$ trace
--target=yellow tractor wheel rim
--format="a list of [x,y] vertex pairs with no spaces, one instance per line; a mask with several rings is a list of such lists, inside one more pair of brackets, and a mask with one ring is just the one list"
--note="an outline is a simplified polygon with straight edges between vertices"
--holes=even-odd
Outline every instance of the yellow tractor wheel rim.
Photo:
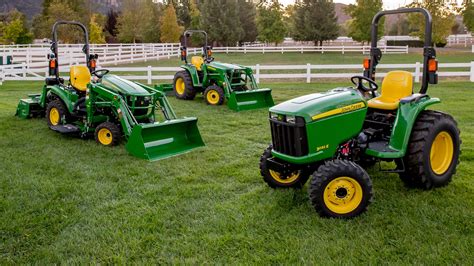
[[49,116],[50,123],[55,126],[56,125],[58,125],[60,120],[60,114],[58,109],[54,107],[50,109]]
[[435,138],[432,144],[430,152],[430,161],[431,167],[434,173],[438,175],[444,174],[449,168],[453,159],[454,151],[454,145],[453,140],[450,134],[445,131],[441,131]]
[[183,79],[182,78],[178,78],[175,85],[176,91],[179,95],[183,95],[185,91],[185,83]]
[[349,213],[353,211],[361,204],[363,196],[363,191],[361,186],[358,181],[350,177],[343,176],[334,179],[325,187],[324,192],[324,202],[328,209],[335,213],[340,214],[345,214]]
[[112,142],[113,138],[112,133],[109,129],[105,128],[103,128],[99,130],[98,135],[98,139],[101,144],[106,145],[110,145]]
[[282,178],[280,173],[276,171],[272,170],[269,170],[271,177],[276,181],[283,184],[288,184],[292,183],[298,179],[300,175],[300,171],[295,172],[291,175],[286,178]]
[[219,102],[220,98],[220,97],[219,93],[215,90],[209,90],[206,96],[207,100],[210,104],[215,105]]

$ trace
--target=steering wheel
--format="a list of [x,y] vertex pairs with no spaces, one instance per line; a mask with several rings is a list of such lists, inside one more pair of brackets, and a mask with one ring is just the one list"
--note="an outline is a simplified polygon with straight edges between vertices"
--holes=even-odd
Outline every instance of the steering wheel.
[[[372,92],[373,93],[378,89],[378,85],[376,84],[374,80],[371,79],[364,76],[354,76],[351,78],[351,82],[355,85],[356,85],[358,90],[364,93],[368,92]],[[367,81],[369,83],[369,87],[367,87],[363,84],[363,80]]]
[[94,75],[100,79],[101,78],[105,75],[110,72],[109,70],[105,69],[99,69],[101,70],[96,70],[90,73],[93,75]]

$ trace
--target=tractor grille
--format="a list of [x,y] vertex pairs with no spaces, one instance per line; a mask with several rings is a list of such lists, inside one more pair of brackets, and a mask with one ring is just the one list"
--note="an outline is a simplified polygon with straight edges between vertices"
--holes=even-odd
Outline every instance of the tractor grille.
[[145,97],[143,96],[137,96],[135,102],[133,106],[133,100],[132,102],[131,97],[128,97],[128,104],[131,109],[133,109],[133,114],[136,115],[146,115],[148,111],[148,108],[147,108],[150,103],[150,101],[145,99]]
[[300,117],[296,117],[296,123],[294,124],[270,118],[270,122],[272,138],[273,148],[276,151],[287,155],[294,156],[303,156],[308,154],[308,145],[307,140],[305,123],[304,118]]

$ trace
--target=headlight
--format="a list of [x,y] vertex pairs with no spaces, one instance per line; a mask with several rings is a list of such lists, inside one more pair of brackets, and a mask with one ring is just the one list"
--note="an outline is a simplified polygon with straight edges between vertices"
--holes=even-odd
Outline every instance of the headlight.
[[287,115],[286,118],[286,122],[294,124],[296,123],[296,117],[294,116]]
[[272,119],[276,119],[277,121],[278,117],[278,114],[274,113],[270,113],[270,118]]

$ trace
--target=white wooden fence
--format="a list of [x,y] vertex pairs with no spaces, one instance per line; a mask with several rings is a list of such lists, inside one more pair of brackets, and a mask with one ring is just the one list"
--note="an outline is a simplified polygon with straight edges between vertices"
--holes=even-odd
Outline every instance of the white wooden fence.
[[[299,80],[306,80],[307,84],[315,80],[348,78],[362,73],[362,65],[314,65],[310,64],[302,65],[257,65],[251,66],[254,71],[255,77],[258,83],[262,80],[286,80],[290,79]],[[166,82],[171,82],[175,72],[182,70],[178,67],[156,67],[148,66],[146,67],[107,67],[110,71],[130,80],[145,80],[149,85],[155,81]],[[11,65],[0,67],[0,85],[5,81],[26,81],[43,80],[48,74],[48,68],[38,68],[32,69],[27,67],[25,63],[20,65]],[[440,77],[458,77],[467,79],[474,83],[474,61],[467,63],[439,63],[440,71],[438,73]],[[422,75],[422,63],[418,62],[414,64],[381,64],[377,66],[378,70],[377,77],[384,77],[387,73],[379,71],[384,70],[405,69],[413,73],[415,82],[419,82]],[[68,78],[69,66],[60,69],[62,74],[67,81]],[[453,68],[455,71],[448,71]]]
[[[331,52],[335,52],[345,54],[345,53],[354,52],[365,54],[368,54],[370,51],[370,46],[282,46],[278,47],[270,46],[250,47],[244,46],[242,47],[217,47],[213,48],[213,52],[218,53],[223,53],[221,52],[230,53],[263,53],[261,54],[270,53],[282,53],[295,52],[299,53],[312,52],[320,53]],[[380,46],[382,53],[387,54],[407,54],[409,50],[407,46]]]

